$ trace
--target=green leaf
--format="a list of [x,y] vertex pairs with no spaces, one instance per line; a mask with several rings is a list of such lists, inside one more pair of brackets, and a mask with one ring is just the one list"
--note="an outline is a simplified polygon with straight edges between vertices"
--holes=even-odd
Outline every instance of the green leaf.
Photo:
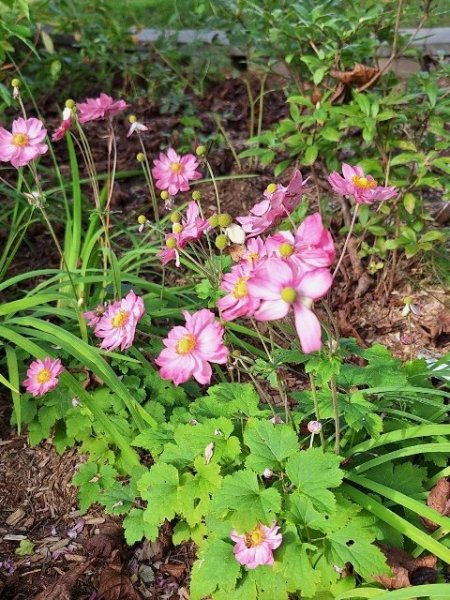
[[257,587],[257,600],[288,600],[288,593],[286,581],[282,575],[275,572],[273,568],[269,566],[260,566],[250,572],[249,576],[251,580],[253,580]]
[[35,545],[30,540],[26,539],[22,539],[19,544],[18,548],[16,548],[15,553],[16,555],[21,556],[27,556],[33,554]]
[[343,471],[339,468],[340,462],[340,458],[332,453],[324,453],[321,448],[311,448],[289,458],[286,467],[286,473],[292,483],[296,486],[299,493],[308,497],[314,506],[320,510],[328,511],[334,507],[335,503],[334,495],[329,490],[329,488],[337,487],[341,484],[343,477]]
[[258,593],[257,588],[255,582],[251,579],[249,575],[245,575],[242,579],[239,586],[232,590],[220,591],[214,594],[214,600],[258,600]]
[[313,81],[315,85],[316,85],[320,84],[324,77],[328,69],[328,67],[321,67],[314,71],[313,77]]
[[274,426],[269,420],[259,420],[252,422],[250,421],[246,428],[244,435],[244,441],[250,450],[250,454],[246,460],[246,466],[261,474],[267,468],[276,471],[282,470],[285,459],[299,451],[299,443],[296,435],[292,428],[288,425],[278,425]]
[[366,579],[371,579],[374,575],[388,574],[390,571],[386,563],[386,558],[382,552],[373,544],[375,537],[371,529],[366,526],[364,522],[364,518],[359,517],[355,517],[352,521],[343,528],[328,535],[326,540],[325,551],[329,562],[343,568],[347,562],[352,564],[356,572]]
[[367,472],[367,477],[370,479],[418,500],[422,500],[423,492],[423,482],[427,476],[427,471],[425,467],[419,467],[409,462],[398,464],[392,462],[375,467]]
[[203,457],[198,457],[194,462],[194,467],[197,474],[185,473],[181,476],[180,481],[181,485],[178,491],[178,499],[181,512],[190,527],[193,527],[201,522],[204,516],[208,514],[211,498],[221,488],[222,478],[219,465],[212,462],[206,465]]
[[171,520],[175,517],[178,507],[178,494],[179,478],[177,469],[171,465],[160,462],[153,466],[150,470],[139,479],[137,487],[143,499],[147,501],[148,505],[145,511],[145,519],[148,523],[159,527],[165,519]]
[[234,556],[232,544],[219,539],[216,539],[207,544],[202,551],[199,558],[194,564],[191,575],[191,583],[190,588],[191,600],[201,600],[210,595],[219,587],[223,590],[231,590],[235,587],[240,571],[240,567]]
[[383,429],[383,422],[380,416],[376,413],[377,407],[372,403],[365,399],[363,392],[358,391],[351,395],[349,399],[343,405],[344,417],[347,423],[353,430],[358,431],[365,429],[372,438],[380,435]]
[[319,149],[318,145],[313,144],[315,145],[312,145],[307,148],[302,161],[305,166],[309,166],[313,164],[316,160],[318,155]]
[[320,573],[313,569],[308,551],[314,551],[315,547],[310,544],[302,543],[298,537],[297,532],[290,531],[283,534],[283,542],[276,555],[276,561],[273,568],[275,573],[281,573],[286,583],[289,592],[301,592],[301,597],[310,597],[314,598],[320,578]]
[[73,483],[79,487],[79,491],[78,496],[80,505],[80,509],[83,513],[100,498],[100,487],[98,483],[99,480],[98,475],[98,468],[96,464],[91,461],[80,466],[78,473],[73,477]]
[[416,199],[415,195],[409,192],[407,193],[406,193],[403,199],[403,204],[405,209],[408,213],[409,214],[413,214],[416,204]]
[[145,538],[152,540],[156,539],[158,535],[158,527],[150,524],[144,520],[144,511],[140,509],[134,508],[130,510],[123,522],[125,537],[127,544],[131,545]]
[[242,470],[224,478],[222,487],[212,500],[212,508],[214,512],[223,515],[229,513],[231,517],[232,525],[240,532],[251,531],[259,522],[269,526],[275,519],[281,508],[281,498],[279,492],[273,488],[264,489],[259,486],[256,473],[249,470]]

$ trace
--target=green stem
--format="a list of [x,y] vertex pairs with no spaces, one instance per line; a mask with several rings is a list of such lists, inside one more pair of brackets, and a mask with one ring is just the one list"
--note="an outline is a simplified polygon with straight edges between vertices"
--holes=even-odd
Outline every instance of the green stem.
[[347,248],[353,231],[359,209],[359,205],[355,203],[355,208],[353,214],[352,219],[348,233],[339,260],[333,273],[333,279],[337,274],[338,272],[346,253]]
[[[317,391],[315,383],[315,379],[313,373],[310,373],[311,394],[313,399],[315,416],[317,421],[321,423],[319,408],[317,395]],[[322,428],[319,433],[322,448],[325,448],[325,443],[324,436]]]
[[330,381],[332,395],[333,411],[335,426],[335,452],[338,456],[340,453],[340,419],[339,410],[338,397],[336,383],[336,379],[333,374]]

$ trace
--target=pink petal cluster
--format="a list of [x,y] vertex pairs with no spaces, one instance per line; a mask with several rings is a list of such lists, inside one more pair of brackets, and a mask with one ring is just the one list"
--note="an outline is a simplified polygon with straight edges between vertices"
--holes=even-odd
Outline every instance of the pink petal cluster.
[[296,169],[287,187],[273,184],[269,185],[264,194],[265,199],[254,205],[250,211],[251,215],[238,217],[237,220],[249,237],[259,235],[279,222],[293,211],[300,201],[304,183],[301,173]]
[[5,162],[9,162],[16,168],[27,165],[31,161],[35,160],[38,156],[46,153],[49,147],[43,142],[46,136],[47,132],[43,124],[39,119],[33,118],[24,119],[21,116],[12,123],[12,133],[1,127],[0,128],[0,161]]
[[228,350],[223,343],[224,329],[215,319],[214,313],[207,309],[203,309],[191,314],[187,311],[182,311],[185,319],[185,326],[176,326],[172,328],[164,342],[165,347],[156,360],[156,364],[160,367],[160,375],[162,379],[171,380],[176,385],[186,382],[193,376],[200,384],[209,384],[212,376],[212,370],[209,363],[215,363],[222,364],[226,363],[228,356]]
[[197,159],[193,154],[189,154],[182,156],[178,155],[172,148],[169,148],[166,154],[160,152],[159,159],[153,161],[152,175],[156,181],[155,185],[159,190],[167,190],[171,196],[176,195],[179,191],[184,192],[190,189],[189,181],[196,180],[201,178],[201,173],[196,170],[199,164]]
[[42,360],[36,360],[31,363],[27,371],[27,379],[23,380],[23,385],[32,396],[36,396],[43,395],[56,387],[58,383],[58,378],[64,369],[61,363],[60,359],[52,359],[51,357],[47,357]]
[[101,93],[99,97],[95,98],[89,98],[82,102],[76,104],[78,119],[80,123],[86,123],[95,120],[99,120],[114,116],[126,109],[129,105],[123,100],[115,100],[105,93]]
[[339,173],[335,172],[331,173],[328,179],[331,186],[336,193],[346,196],[353,196],[357,204],[371,204],[376,201],[384,201],[389,199],[397,194],[397,188],[390,186],[379,186],[372,176],[364,174],[363,170],[360,166],[353,167],[343,162],[342,167],[343,178]]
[[67,119],[63,119],[61,123],[57,129],[56,129],[52,135],[52,141],[56,142],[57,141],[61,140],[70,129],[72,124],[72,119],[71,117]]
[[250,570],[262,565],[273,565],[274,561],[273,550],[277,549],[282,543],[282,535],[279,531],[279,527],[274,522],[270,527],[260,524],[252,531],[248,533],[240,534],[235,530],[231,531],[230,538],[236,543],[233,551],[236,559],[240,564],[245,566]]
[[97,315],[91,312],[85,313],[85,317],[89,319],[89,323],[95,324],[94,332],[96,336],[103,340],[100,347],[107,350],[113,350],[119,347],[122,351],[130,347],[133,343],[138,322],[144,314],[144,304],[141,297],[136,296],[135,291],[130,291],[125,298],[113,303],[107,307],[104,313],[96,323]]
[[199,206],[195,201],[190,201],[188,205],[187,210],[180,223],[174,223],[172,233],[166,234],[165,239],[174,238],[176,242],[176,248],[170,248],[164,247],[158,254],[163,264],[166,264],[174,259],[179,267],[179,256],[178,249],[183,249],[189,242],[197,240],[210,228],[208,220],[201,217]]
[[232,268],[230,272],[223,277],[220,288],[228,293],[216,303],[225,321],[247,316],[263,321],[282,319],[293,308],[296,328],[303,351],[306,353],[321,349],[321,330],[319,321],[311,309],[313,301],[324,296],[331,286],[332,278],[329,268],[335,259],[335,248],[330,233],[323,226],[320,214],[316,213],[307,217],[294,234],[287,232],[281,232],[269,237],[265,242],[261,237],[251,238],[240,262]]

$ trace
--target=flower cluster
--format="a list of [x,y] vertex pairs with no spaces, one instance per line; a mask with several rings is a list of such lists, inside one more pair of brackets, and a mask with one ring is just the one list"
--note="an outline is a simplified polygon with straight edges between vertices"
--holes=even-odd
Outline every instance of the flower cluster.
[[267,238],[265,242],[259,237],[250,239],[241,260],[222,280],[221,289],[228,293],[217,302],[222,318],[227,321],[233,320],[238,317],[252,317],[261,321],[269,321],[283,318],[293,309],[296,329],[304,352],[312,352],[321,348],[321,330],[319,321],[311,309],[312,302],[323,297],[331,287],[332,277],[329,268],[335,259],[335,251],[333,241],[330,234],[323,226],[320,214],[316,213],[305,219],[295,233],[281,232]]
[[138,322],[144,314],[144,304],[141,298],[139,297],[131,290],[126,297],[105,307],[101,306],[92,311],[85,312],[84,316],[88,321],[88,325],[93,328],[95,335],[103,340],[100,347],[107,350],[113,350],[120,347],[122,351],[130,347],[133,343]]

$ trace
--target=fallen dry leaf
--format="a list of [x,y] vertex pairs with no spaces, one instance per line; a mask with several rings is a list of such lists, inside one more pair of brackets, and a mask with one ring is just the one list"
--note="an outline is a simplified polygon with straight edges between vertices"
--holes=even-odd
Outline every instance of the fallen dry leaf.
[[33,597],[33,600],[71,600],[72,596],[71,593],[77,582],[79,577],[85,572],[90,562],[85,562],[74,569],[62,575],[50,586],[37,595]]
[[[450,482],[445,478],[441,478],[438,482],[432,489],[428,495],[427,504],[429,507],[434,509],[444,516],[450,516]],[[421,518],[426,528],[430,531],[435,531],[439,526],[435,523],[425,518]]]
[[378,69],[370,67],[357,63],[351,71],[330,70],[330,76],[346,85],[352,86],[353,85],[358,87],[364,85],[370,81],[373,77],[379,73]]
[[98,583],[98,593],[102,600],[142,600],[141,596],[135,589],[129,577],[113,566],[107,566],[100,572]]
[[438,340],[441,336],[450,335],[450,313],[448,310],[444,309],[437,315],[436,320],[436,325],[431,328],[431,338],[435,341],[436,345],[439,345],[439,340]]
[[99,534],[95,535],[87,540],[84,545],[85,548],[88,554],[96,558],[101,558],[105,559],[110,557],[115,550],[122,550],[122,530],[119,526],[109,524],[102,529]]
[[164,573],[168,574],[178,579],[183,576],[186,570],[186,565],[179,563],[176,564],[172,563],[165,563],[160,566],[159,570]]
[[432,582],[436,580],[437,576],[436,566],[437,558],[432,555],[426,555],[416,559],[402,549],[390,547],[384,544],[377,544],[385,555],[387,560],[387,564],[391,567],[392,572],[392,576],[383,575],[375,576],[374,580],[382,584],[388,589],[400,589],[412,585],[416,585],[414,581],[427,582]]

